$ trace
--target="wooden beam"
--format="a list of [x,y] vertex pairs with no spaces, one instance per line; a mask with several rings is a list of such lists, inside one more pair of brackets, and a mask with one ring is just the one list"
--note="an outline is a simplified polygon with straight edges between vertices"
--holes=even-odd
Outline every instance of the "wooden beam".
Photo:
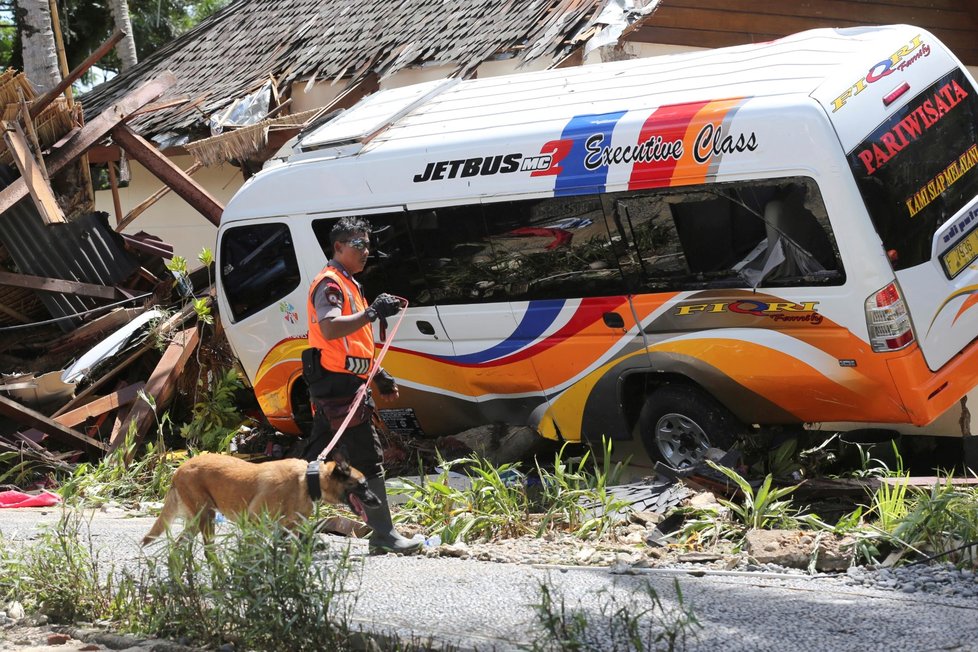
[[0,303],[0,312],[23,324],[31,323],[33,321],[26,316],[10,307]]
[[62,443],[73,445],[83,444],[87,449],[108,450],[108,446],[101,442],[65,426],[0,394],[0,415],[6,416],[14,421],[36,429]]
[[61,94],[83,75],[97,62],[110,51],[126,34],[122,31],[117,29],[105,42],[80,64],[63,78],[59,84],[33,102],[30,111],[32,117],[37,117],[57,96]]
[[30,114],[29,109],[23,97],[22,93],[18,90],[20,98],[20,103],[21,114],[27,136],[33,149],[34,156],[41,170],[43,177],[50,182],[50,178],[46,169],[43,156],[43,151],[36,133],[35,126]]
[[98,164],[119,161],[121,157],[121,151],[119,147],[114,145],[96,145],[90,148],[87,152],[90,164]]
[[53,418],[53,420],[67,427],[73,427],[83,422],[88,418],[95,417],[128,404],[135,400],[139,391],[145,387],[145,382],[137,382],[105,396],[99,398],[78,408],[71,410]]
[[55,197],[48,180],[31,152],[25,135],[16,121],[3,124],[4,131],[3,136],[9,150],[21,174],[20,180],[25,183],[39,213],[46,224],[61,223],[67,222]]
[[[139,216],[172,190],[169,185],[164,185],[126,214],[124,218],[120,220],[115,228],[115,232],[121,232]],[[189,177],[203,167],[200,162],[195,162],[183,173]],[[112,163],[109,164],[111,170]]]
[[120,298],[118,291],[112,287],[97,285],[74,281],[4,272],[0,272],[0,285],[25,288],[37,291],[95,297],[103,299],[112,300]]
[[115,169],[115,162],[111,161],[107,163],[107,168],[110,184],[112,196],[117,225],[122,223],[123,219],[123,215],[119,191],[118,180]]
[[125,441],[125,435],[128,431],[131,423],[135,423],[135,432],[136,442],[141,441],[160,412],[165,409],[175,393],[175,384],[190,357],[196,349],[199,342],[199,331],[195,326],[176,333],[147,382],[145,392],[155,400],[155,410],[143,400],[133,405],[128,418],[119,425],[118,433],[114,427],[109,444],[109,451],[114,450]]
[[[78,159],[92,146],[104,137],[123,120],[127,118],[132,112],[158,97],[176,82],[173,73],[165,72],[158,77],[144,84],[110,106],[98,116],[79,130],[67,143],[48,158],[46,164],[50,175],[56,175],[62,168]],[[0,213],[4,212],[26,196],[30,190],[22,176],[0,191]]]
[[71,349],[77,349],[94,339],[104,337],[105,333],[116,330],[136,317],[145,310],[138,308],[130,308],[122,309],[118,308],[110,312],[82,325],[75,329],[51,341],[45,342],[42,346],[46,353],[55,355]]
[[193,180],[155,147],[126,125],[121,123],[111,131],[113,140],[119,145],[134,159],[138,161],[165,184],[169,186],[191,206],[199,212],[213,224],[219,226],[224,207],[207,191]]

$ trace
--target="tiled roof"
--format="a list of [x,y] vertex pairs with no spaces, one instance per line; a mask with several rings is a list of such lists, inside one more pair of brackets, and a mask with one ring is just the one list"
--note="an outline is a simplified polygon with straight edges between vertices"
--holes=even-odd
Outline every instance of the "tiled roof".
[[188,132],[231,100],[246,95],[273,76],[281,91],[293,82],[313,76],[320,80],[354,79],[373,71],[382,78],[408,66],[424,64],[452,66],[462,76],[496,55],[513,56],[526,60],[542,56],[557,56],[567,51],[569,39],[589,29],[607,0],[237,0],[129,70],[81,97],[89,120],[125,93],[167,69],[175,73],[179,83],[173,95],[187,94],[192,101],[186,105],[141,116],[130,124],[147,137],[168,131]]

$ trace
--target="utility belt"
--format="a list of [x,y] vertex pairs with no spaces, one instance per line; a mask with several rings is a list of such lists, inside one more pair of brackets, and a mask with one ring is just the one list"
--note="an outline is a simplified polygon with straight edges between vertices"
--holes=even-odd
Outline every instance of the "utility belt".
[[[310,393],[314,412],[322,411],[329,420],[331,427],[334,431],[340,426],[350,410],[356,394],[365,381],[353,372],[348,373],[329,371],[321,365],[321,351],[316,348],[308,348],[302,352],[302,364],[303,376]],[[352,427],[370,421],[373,409],[373,402],[370,398],[370,389],[351,420],[348,427]],[[369,368],[370,359],[358,359],[354,360],[366,360]]]
[[332,384],[340,384],[336,391],[320,392],[313,394],[322,396],[339,394],[344,389],[342,385],[352,386],[354,393],[365,380],[361,377],[369,372],[372,362],[372,358],[364,358],[347,356],[345,362],[345,369],[347,373],[328,370],[321,364],[321,350],[316,348],[306,348],[301,355],[303,376],[311,391],[325,383]]

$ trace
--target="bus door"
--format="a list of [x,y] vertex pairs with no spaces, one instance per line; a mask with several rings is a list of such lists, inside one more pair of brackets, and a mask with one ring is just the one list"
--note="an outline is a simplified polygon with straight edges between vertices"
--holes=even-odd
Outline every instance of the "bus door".
[[469,427],[498,422],[521,425],[530,421],[530,415],[546,404],[546,398],[526,351],[527,329],[533,326],[516,319],[509,300],[513,285],[509,279],[519,276],[522,262],[515,257],[501,257],[488,231],[481,205],[472,205],[410,210],[409,218],[417,252],[428,288],[424,302],[437,305],[438,318],[452,344],[453,353],[434,359],[442,392],[477,409]]
[[[382,364],[398,381],[400,398],[393,403],[375,396],[379,414],[390,431],[403,436],[437,436],[458,431],[469,416],[460,413],[454,405],[441,400],[441,387],[430,379],[438,375],[431,370],[431,360],[453,355],[453,348],[433,306],[424,302],[427,290],[418,260],[414,254],[406,212],[387,209],[380,213],[358,214],[369,221],[372,228],[369,259],[366,268],[358,276],[368,302],[384,291],[406,299],[410,303]],[[329,231],[335,222],[335,217],[313,220],[315,236],[324,252],[330,252]],[[374,324],[374,336],[379,348],[383,341],[380,337],[393,335],[393,326],[402,318],[401,314],[388,319],[388,331],[383,333],[379,322]]]
[[438,227],[441,235],[454,234],[443,243],[453,248],[453,255],[444,258],[462,269],[439,268],[431,284],[452,293],[438,299],[439,313],[455,345],[459,364],[471,365],[471,375],[490,419],[533,425],[545,436],[576,441],[583,436],[620,435],[597,428],[586,433],[582,426],[583,405],[599,382],[609,413],[617,413],[616,382],[605,380],[605,371],[639,333],[622,279],[612,237],[599,198],[594,195],[485,203],[477,206],[441,210],[440,215],[454,227]]

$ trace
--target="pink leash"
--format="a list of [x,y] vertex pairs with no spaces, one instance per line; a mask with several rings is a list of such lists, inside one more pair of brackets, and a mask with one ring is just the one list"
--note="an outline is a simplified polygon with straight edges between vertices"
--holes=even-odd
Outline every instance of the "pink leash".
[[380,370],[382,362],[405,316],[409,301],[403,298],[395,296],[403,305],[401,313],[390,332],[387,336],[379,353],[374,360],[372,367],[364,383],[355,394],[353,402],[347,415],[330,442],[316,458],[320,461],[325,460],[344,432],[352,418],[365,398],[370,384],[376,374]]

